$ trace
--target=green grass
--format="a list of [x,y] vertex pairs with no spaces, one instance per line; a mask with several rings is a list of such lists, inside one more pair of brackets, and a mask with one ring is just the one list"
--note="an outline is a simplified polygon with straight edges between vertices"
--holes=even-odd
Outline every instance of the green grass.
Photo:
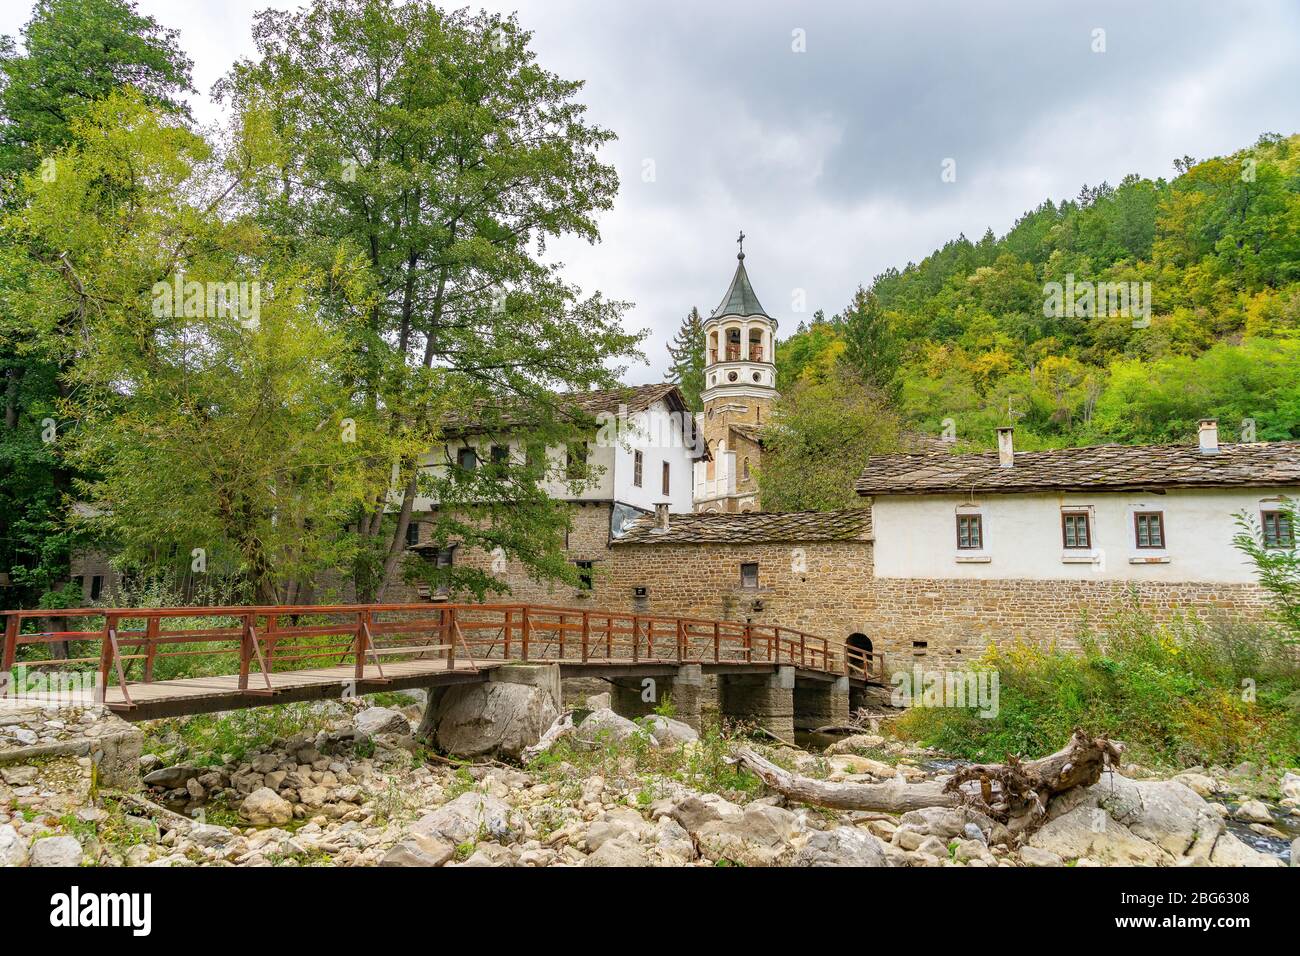
[[757,778],[725,760],[733,743],[745,734],[744,726],[727,722],[705,720],[699,742],[685,746],[661,748],[653,745],[648,729],[621,742],[606,736],[593,749],[577,749],[569,739],[562,739],[527,766],[538,779],[554,786],[562,799],[572,799],[580,792],[582,782],[590,776],[599,775],[608,779],[621,775],[632,775],[642,783],[634,798],[636,806],[645,807],[666,793],[668,781],[677,781],[699,790],[718,793],[734,800],[756,795],[761,785]]
[[1008,753],[1039,757],[1062,747],[1075,727],[1123,741],[1130,748],[1126,758],[1155,767],[1233,765],[1246,759],[1273,766],[1300,766],[1300,708],[1294,704],[1300,689],[1300,668],[1274,633],[1263,628],[1225,620],[1156,622],[1145,612],[1132,607],[1111,617],[1097,633],[1088,628],[1080,636],[1082,653],[1018,642],[990,649],[981,664],[998,671],[1000,687],[999,713],[988,720],[967,709],[913,708],[895,723],[899,734],[972,760],[1000,760]]
[[[270,748],[274,742],[301,734],[313,735],[327,728],[334,717],[324,709],[308,703],[291,703],[236,711],[218,715],[208,714],[159,720],[148,723],[144,749],[174,762],[183,760],[197,766],[221,765],[228,755],[237,762],[253,751]],[[181,754],[171,753],[179,747]]]

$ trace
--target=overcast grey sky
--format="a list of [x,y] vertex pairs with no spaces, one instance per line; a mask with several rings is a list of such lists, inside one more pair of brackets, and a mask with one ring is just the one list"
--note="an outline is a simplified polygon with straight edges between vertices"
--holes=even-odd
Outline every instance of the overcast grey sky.
[[[602,218],[602,243],[552,243],[572,282],[636,303],[628,322],[653,333],[645,346],[650,365],[630,370],[629,382],[654,381],[666,366],[665,345],[692,304],[707,314],[723,295],[735,263],[735,235],[744,228],[749,274],[766,309],[780,320],[783,337],[819,308],[836,313],[859,285],[886,268],[917,260],[960,232],[977,239],[988,226],[999,234],[1042,199],[1074,197],[1083,183],[1118,182],[1126,173],[1170,177],[1173,157],[1203,158],[1248,146],[1262,133],[1300,131],[1300,4],[1292,0],[1231,0],[951,2],[778,2],[774,0],[487,0],[474,5],[518,13],[547,69],[588,82],[582,96],[595,120],[619,134],[606,156],[623,180],[616,208]],[[255,9],[298,5],[252,0],[139,0],[140,9],[176,29],[196,66],[195,114],[206,122],[219,116],[205,94],[235,58],[254,54],[249,28]],[[0,31],[14,36],[31,13],[29,0],[6,0],[0,7]],[[955,183],[940,176],[947,159],[955,160]]]

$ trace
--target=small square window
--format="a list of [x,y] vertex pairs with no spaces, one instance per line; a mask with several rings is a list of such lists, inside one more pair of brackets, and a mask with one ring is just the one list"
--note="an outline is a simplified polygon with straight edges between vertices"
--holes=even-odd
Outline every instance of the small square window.
[[578,572],[580,588],[585,591],[592,591],[594,584],[594,562],[589,561],[576,561],[574,562]]
[[408,547],[414,546],[419,543],[419,524],[413,521],[408,524],[405,536],[405,542]]
[[639,450],[634,450],[633,455],[633,483],[634,487],[642,487],[643,479],[643,453]]
[[1163,549],[1165,545],[1165,538],[1163,526],[1163,512],[1138,512],[1134,514],[1135,530],[1135,546],[1139,549]]
[[509,447],[505,445],[492,445],[490,453],[492,466],[495,471],[500,474],[505,472],[509,463]]
[[101,598],[103,583],[103,576],[99,575],[92,576],[90,592],[90,601],[97,601]]
[[957,547],[961,550],[979,550],[983,548],[982,535],[982,516],[977,514],[965,515],[957,515]]
[[1066,549],[1086,549],[1091,548],[1091,541],[1089,516],[1087,512],[1062,513],[1063,543]]
[[1291,548],[1295,546],[1294,531],[1290,516],[1287,512],[1279,510],[1266,510],[1261,512],[1261,522],[1264,546],[1271,548]]
[[461,448],[457,450],[457,465],[462,471],[471,472],[475,470],[477,463],[477,454],[475,448]]
[[758,587],[758,563],[741,563],[741,587],[753,589]]

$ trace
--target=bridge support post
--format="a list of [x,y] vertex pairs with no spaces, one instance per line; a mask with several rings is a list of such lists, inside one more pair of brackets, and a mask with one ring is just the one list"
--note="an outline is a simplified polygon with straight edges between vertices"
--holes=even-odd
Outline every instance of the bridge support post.
[[691,726],[697,731],[701,730],[701,699],[703,695],[704,679],[702,668],[700,664],[682,664],[671,682],[671,694],[675,714],[674,718]]
[[[652,714],[659,703],[660,692],[667,691],[670,679],[656,676],[648,678],[615,678],[610,680],[611,708],[618,715],[632,720]],[[653,685],[644,684],[646,680],[654,681]],[[652,700],[644,700],[649,696],[653,696]]]
[[611,707],[615,713],[629,719],[636,719],[654,713],[666,696],[671,699],[674,718],[700,730],[701,699],[704,687],[704,679],[701,664],[682,664],[672,668],[672,672],[644,677],[608,678],[611,690]]
[[849,716],[849,681],[847,677],[842,677],[834,681],[814,680],[797,680],[793,695],[794,727],[801,730],[813,730],[819,727],[846,724]]
[[794,729],[795,668],[791,666],[778,666],[773,674],[721,674],[718,679],[718,700],[720,714],[725,718],[751,722],[786,740],[792,740]]

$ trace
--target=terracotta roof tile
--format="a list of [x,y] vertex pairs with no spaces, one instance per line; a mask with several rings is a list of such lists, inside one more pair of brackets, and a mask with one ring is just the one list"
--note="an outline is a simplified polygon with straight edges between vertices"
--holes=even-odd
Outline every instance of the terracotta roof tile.
[[692,543],[751,544],[774,542],[871,540],[871,515],[867,508],[826,512],[796,512],[784,513],[762,512],[737,514],[725,513],[674,514],[670,516],[668,530],[655,530],[655,520],[651,515],[630,523],[622,537],[615,540],[614,544],[669,544]]
[[1300,441],[1221,445],[1218,454],[1203,454],[1197,445],[1097,446],[1016,453],[1013,467],[1000,467],[997,452],[955,455],[907,454],[871,457],[854,486],[860,495],[917,494],[978,491],[1003,493],[1066,490],[1255,486],[1264,487],[1300,485]]

